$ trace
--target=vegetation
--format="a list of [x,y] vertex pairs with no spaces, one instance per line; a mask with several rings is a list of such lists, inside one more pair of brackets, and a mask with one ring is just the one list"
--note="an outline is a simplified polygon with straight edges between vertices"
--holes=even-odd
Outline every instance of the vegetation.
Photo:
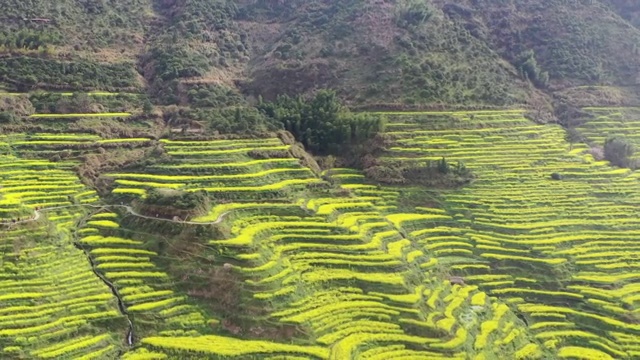
[[13,0],[1,3],[0,44],[0,358],[5,359],[369,359],[634,359],[640,357],[638,246],[640,192],[637,165],[639,91],[632,86],[638,69],[636,4],[614,0],[532,2],[528,0],[398,1],[189,1]]
[[[68,154],[54,163],[44,160],[18,160],[4,154],[0,206],[4,215],[21,216],[26,208],[89,204],[101,200],[94,191],[88,190],[68,168],[77,161],[76,148],[94,149],[99,157],[99,145],[139,143],[141,156],[150,156],[148,161],[129,162],[125,169],[108,149],[96,162],[95,184],[106,184],[102,201],[189,210],[205,207],[211,209],[181,225],[164,216],[138,217],[122,207],[51,210],[43,224],[61,224],[59,243],[70,247],[73,238],[88,254],[97,274],[116,289],[115,298],[109,293],[113,310],[100,316],[128,318],[134,323],[135,345],[125,357],[149,354],[171,357],[198,356],[300,356],[350,358],[359,353],[402,354],[445,359],[490,356],[553,358],[559,354],[596,353],[618,359],[633,358],[637,331],[632,318],[634,279],[626,269],[634,260],[620,248],[633,242],[637,218],[620,199],[635,202],[634,174],[627,169],[614,169],[582,153],[588,148],[580,142],[570,147],[562,127],[530,123],[520,110],[472,112],[370,114],[389,118],[385,134],[389,144],[375,161],[416,183],[402,187],[370,184],[361,170],[333,168],[319,178],[289,153],[292,142],[275,137],[234,139],[161,139],[162,155],[154,152],[157,146],[143,139],[104,139],[96,135],[63,133],[15,134],[1,138],[7,153],[47,158],[52,149],[68,147]],[[82,337],[61,335],[26,345],[19,336],[25,327],[4,327],[0,335],[4,353],[80,356],[102,351],[111,355],[123,347],[117,338],[128,336],[125,320],[107,332],[93,333],[102,323],[84,328]],[[464,176],[472,172],[476,182],[426,198],[423,193],[438,186],[433,177]],[[7,291],[0,301],[15,306],[28,306]],[[43,246],[26,238],[15,244],[26,251]],[[255,159],[253,155],[279,152],[280,156]],[[562,182],[539,174],[562,173]],[[60,264],[66,264],[75,252],[61,255]],[[617,287],[601,288],[602,282],[614,282]],[[464,285],[455,282],[451,276],[462,276]],[[543,344],[553,337],[555,346]]]
[[25,57],[15,57],[17,58],[0,59],[0,80],[10,84],[12,90],[25,92],[36,88],[53,89],[63,89],[92,90],[97,89],[111,91],[121,89],[135,89],[138,85],[131,64],[124,63],[111,65],[102,65],[79,61],[71,62]]
[[170,189],[172,188],[150,188],[146,193],[146,197],[142,203],[142,207],[146,214],[151,214],[153,213],[158,214],[162,213],[165,217],[168,214],[183,217],[188,214],[192,216],[195,215],[206,213],[210,207],[208,196],[205,191],[197,192],[186,192]]
[[258,108],[269,117],[283,124],[284,128],[291,133],[310,151],[320,154],[337,154],[352,146],[356,146],[372,138],[384,129],[384,118],[365,114],[352,114],[342,107],[335,93],[330,91],[319,91],[311,101],[305,102],[302,97],[292,98],[285,95],[279,96],[275,102],[258,104]]
[[581,119],[581,123],[576,129],[582,138],[596,148],[602,149],[602,153],[603,157],[610,161],[613,166],[636,168],[638,164],[638,156],[635,150],[640,144],[640,139],[637,134],[637,122],[635,119],[638,109],[630,107],[625,108],[615,107],[589,107],[584,109],[584,113]]
[[544,88],[548,85],[549,79],[549,73],[541,70],[538,65],[533,51],[529,50],[520,55],[516,61],[516,65],[522,76],[532,81],[536,86]]
[[621,167],[628,167],[631,165],[630,158],[634,155],[635,151],[634,146],[624,139],[620,138],[608,138],[604,145],[604,155],[606,159],[610,161],[613,165]]

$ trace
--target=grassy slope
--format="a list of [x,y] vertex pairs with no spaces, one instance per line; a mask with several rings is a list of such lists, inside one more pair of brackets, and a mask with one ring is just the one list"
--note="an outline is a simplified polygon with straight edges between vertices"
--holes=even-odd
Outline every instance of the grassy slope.
[[[62,47],[75,45],[74,52],[85,50],[119,50],[130,51],[134,48],[139,48],[152,16],[149,0],[131,0],[114,2],[61,0],[54,3],[43,1],[4,1],[0,6],[3,16],[3,21],[1,26],[3,31],[16,31],[29,29],[35,32],[45,32],[55,37],[54,44]],[[49,24],[42,24],[35,21],[25,21],[25,19],[44,18],[51,20]]]
[[628,21],[633,25],[637,27],[640,26],[640,5],[636,1],[630,0],[601,0],[601,2],[608,5],[617,13],[623,18]]

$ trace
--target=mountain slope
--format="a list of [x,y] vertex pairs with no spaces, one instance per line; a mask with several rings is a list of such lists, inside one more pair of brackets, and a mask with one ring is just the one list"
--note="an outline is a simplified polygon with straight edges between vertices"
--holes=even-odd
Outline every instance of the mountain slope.
[[143,87],[135,68],[135,64],[144,44],[147,29],[153,18],[150,2],[145,0],[133,0],[122,2],[95,0],[66,0],[53,2],[32,0],[28,1],[4,1],[0,6],[0,77],[8,91],[28,91],[36,88],[76,90],[85,89],[126,89],[130,91]]
[[321,87],[337,88],[345,98],[355,103],[454,104],[475,104],[482,103],[505,105],[523,102],[527,90],[514,69],[503,61],[483,43],[472,37],[463,29],[450,21],[436,9],[425,7],[428,15],[424,20],[411,22],[403,19],[418,11],[399,3],[375,1],[352,0],[343,2],[295,1],[280,5],[266,5],[259,1],[242,7],[243,18],[240,22],[245,29],[254,35],[253,58],[249,65],[246,89],[253,94],[263,94],[269,97],[281,92],[292,94]]
[[333,88],[352,105],[364,107],[504,106],[549,103],[542,94],[584,85],[635,86],[640,68],[640,60],[637,56],[640,30],[633,26],[638,6],[621,0],[604,0],[585,3],[554,0],[542,6],[531,0],[507,0],[499,2],[484,0],[447,1],[377,0],[322,1],[132,0],[121,2],[90,0],[66,0],[54,3],[35,0],[21,2],[10,0],[0,5],[2,13],[0,60],[0,79],[8,91],[29,91],[37,88],[79,90],[93,89],[127,91],[147,90],[158,105],[207,106],[223,107],[242,103],[240,97],[273,99],[277,94],[306,94],[321,88]]
[[528,50],[532,50],[541,69],[548,72],[552,87],[564,87],[573,85],[600,84],[632,85],[637,83],[640,60],[637,56],[640,42],[640,32],[600,2],[594,1],[586,2],[548,1],[543,4],[535,1],[513,0],[499,2],[486,0],[458,1],[454,6],[451,2],[438,0],[439,5],[447,10],[450,15],[470,27],[475,25],[480,30],[476,31],[480,38],[486,40],[494,50],[513,63],[517,63],[519,55]]

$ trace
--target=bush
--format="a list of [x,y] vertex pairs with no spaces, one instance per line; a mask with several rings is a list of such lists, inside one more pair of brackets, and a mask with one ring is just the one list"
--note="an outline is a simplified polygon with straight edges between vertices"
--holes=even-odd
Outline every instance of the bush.
[[276,131],[280,127],[273,120],[268,118],[256,109],[252,107],[237,106],[222,108],[180,108],[174,105],[166,107],[163,111],[163,117],[166,124],[172,127],[187,127],[207,128],[215,132],[222,134],[228,134],[232,133],[246,135],[261,135],[271,131]]
[[194,192],[184,192],[166,189],[152,189],[147,192],[147,197],[144,201],[145,205],[168,206],[184,210],[190,210],[195,209],[204,205],[208,202],[208,197],[206,193],[202,191]]
[[100,64],[84,60],[70,61],[63,61],[25,57],[0,58],[0,79],[6,80],[10,78],[12,86],[10,90],[25,92],[37,87],[53,87],[57,89],[63,88],[86,89],[97,89],[110,90],[120,88],[133,88],[138,86],[133,64],[129,63],[105,64]]
[[400,5],[396,17],[396,21],[397,25],[404,28],[420,26],[430,19],[434,14],[425,1],[415,0],[409,0]]
[[399,163],[379,164],[375,161],[371,162],[371,166],[365,168],[364,173],[370,179],[383,184],[392,185],[413,185],[442,188],[455,188],[470,183],[475,177],[473,173],[460,161],[455,165],[450,164],[444,157],[440,160],[436,161],[428,161],[422,165],[416,164],[405,164]]
[[521,71],[522,76],[530,80],[537,86],[543,88],[548,86],[549,80],[549,76],[548,72],[542,71],[539,66],[535,58],[535,53],[531,50],[526,51],[520,55],[516,62],[516,67]]
[[605,159],[604,151],[603,147],[599,146],[595,146],[590,148],[588,153],[591,154],[596,161],[601,161]]
[[0,124],[12,124],[17,123],[21,120],[18,116],[11,112],[5,112],[7,111],[3,112],[0,112]]
[[194,52],[184,47],[173,46],[169,48],[156,48],[151,51],[151,58],[153,59],[155,75],[159,77],[164,81],[168,81],[180,78],[202,76],[210,69],[211,65],[210,61],[200,53]]
[[635,147],[629,142],[625,139],[621,138],[610,138],[606,140],[604,147],[604,153],[605,159],[609,161],[613,165],[620,167],[628,167],[632,164],[630,159],[635,152]]
[[397,168],[388,166],[377,165],[365,169],[365,174],[368,178],[381,183],[392,185],[404,184],[405,180],[402,173],[402,170]]

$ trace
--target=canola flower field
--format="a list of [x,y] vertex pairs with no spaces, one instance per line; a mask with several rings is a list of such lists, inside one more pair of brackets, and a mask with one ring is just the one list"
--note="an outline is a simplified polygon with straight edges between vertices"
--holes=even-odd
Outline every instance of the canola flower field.
[[[305,330],[306,341],[291,344],[280,341],[245,340],[206,334],[189,337],[156,336],[143,339],[140,354],[164,354],[170,358],[192,355],[215,358],[248,358],[373,359],[391,356],[410,359],[466,359],[465,349],[473,345],[475,336],[491,323],[508,325],[502,329],[485,330],[484,342],[505,342],[505,346],[481,346],[471,353],[490,358],[505,351],[515,357],[516,350],[543,353],[507,305],[488,297],[475,286],[454,285],[434,274],[436,259],[425,254],[404,238],[396,224],[402,224],[406,214],[384,215],[389,208],[385,201],[396,192],[371,190],[371,195],[339,197],[315,195],[309,188],[321,182],[314,174],[292,157],[258,160],[247,156],[248,150],[285,150],[276,138],[267,140],[188,142],[164,141],[165,150],[174,160],[170,163],[153,166],[140,173],[112,173],[105,176],[115,179],[114,195],[143,197],[147,188],[167,188],[191,191],[205,190],[214,198],[228,201],[215,206],[208,215],[193,220],[205,223],[217,219],[223,214],[230,214],[225,220],[231,228],[231,238],[210,240],[209,245],[228,259],[234,273],[243,279],[246,294],[244,301],[268,312],[263,316],[271,322]],[[439,214],[416,214],[408,217],[436,221],[449,217]],[[345,170],[343,179],[361,179]],[[346,184],[344,190],[354,189],[360,186]]]
[[[587,146],[566,144],[562,127],[535,125],[524,118],[520,110],[446,113],[389,113],[388,132],[394,142],[382,161],[422,162],[446,157],[449,162],[463,161],[477,176],[476,182],[462,189],[443,191],[443,207],[416,207],[410,211],[400,205],[402,189],[368,184],[360,172],[350,169],[333,169],[324,173],[339,183],[335,190],[293,156],[278,138],[262,139],[194,141],[160,140],[169,159],[139,170],[113,171],[102,176],[114,182],[111,198],[121,202],[144,198],[150,188],[206,191],[215,204],[208,214],[189,220],[206,224],[220,219],[230,236],[207,239],[208,251],[224,259],[215,265],[230,272],[242,283],[241,301],[246,308],[263,309],[254,321],[292,330],[293,335],[268,339],[228,332],[221,319],[179,290],[152,243],[126,226],[125,214],[107,209],[89,212],[81,207],[61,208],[30,224],[8,227],[0,236],[3,255],[0,271],[0,334],[0,358],[114,359],[479,359],[632,359],[640,357],[640,275],[638,201],[640,194],[636,172],[611,167],[584,154]],[[88,150],[106,140],[89,134],[39,134],[0,137],[0,219],[32,215],[35,208],[101,203],[101,199],[74,176],[74,160],[55,162],[19,158],[25,152],[41,151],[44,158],[67,144],[86,143]],[[125,336],[128,319],[137,334],[130,347]],[[109,139],[115,144],[133,141],[148,147],[148,139]],[[269,159],[254,159],[252,152],[279,154]],[[56,233],[46,247],[37,241]],[[562,182],[550,179],[554,171],[563,174]],[[464,283],[450,282],[450,276],[462,276]]]
[[47,213],[46,218],[23,225],[9,227],[0,225],[0,358],[7,359],[56,359],[69,358],[104,359],[117,357],[120,341],[117,328],[126,324],[117,307],[116,301],[108,287],[95,276],[84,254],[73,246],[71,238],[76,222],[82,215],[70,206],[73,202],[92,204],[99,200],[95,191],[86,188],[70,169],[73,164],[63,162],[54,164],[47,161],[20,159],[5,153],[0,153],[0,221],[11,223],[11,219],[21,218],[33,218],[35,208],[60,208]]
[[621,137],[628,140],[638,148],[640,145],[640,108],[625,107],[625,108],[592,108],[583,108],[591,117],[583,120],[577,128],[586,141],[593,143],[595,145],[603,146],[608,137]]
[[[534,337],[559,358],[635,358],[640,356],[640,316],[638,280],[640,276],[637,237],[640,223],[638,219],[638,174],[627,169],[615,169],[586,155],[587,146],[571,146],[562,140],[565,132],[559,127],[533,125],[518,114],[486,113],[451,113],[460,121],[443,131],[442,117],[399,115],[394,117],[389,129],[397,144],[388,155],[389,159],[416,162],[444,157],[450,161],[462,161],[479,177],[471,187],[445,193],[448,214],[455,220],[435,227],[413,222],[407,228],[409,238],[432,252],[456,275],[464,276],[467,282],[504,301],[524,316]],[[555,172],[563,174],[563,181],[553,181],[550,175]]]

